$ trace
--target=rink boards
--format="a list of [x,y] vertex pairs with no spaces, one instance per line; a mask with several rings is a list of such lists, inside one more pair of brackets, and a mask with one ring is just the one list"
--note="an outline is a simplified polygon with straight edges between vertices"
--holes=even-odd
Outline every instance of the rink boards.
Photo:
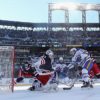
[[[22,82],[18,83],[16,83],[16,79],[15,77],[14,81],[15,79],[14,86],[31,86],[33,81],[33,78],[24,78],[24,80]],[[10,85],[11,83],[11,79],[5,78],[1,79],[0,80],[0,86],[6,85]],[[99,86],[100,82],[100,79],[93,79],[93,84],[98,84]],[[81,79],[79,79],[74,83],[76,84],[79,85],[77,84],[82,84]]]

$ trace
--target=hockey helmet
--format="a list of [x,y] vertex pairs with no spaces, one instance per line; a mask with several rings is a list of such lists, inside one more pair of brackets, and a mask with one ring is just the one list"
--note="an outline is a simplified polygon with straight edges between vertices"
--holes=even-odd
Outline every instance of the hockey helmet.
[[46,51],[46,55],[48,55],[51,59],[54,55],[53,51],[49,49],[49,50]]
[[72,48],[70,51],[70,54],[73,55],[76,53],[77,49],[76,48]]
[[59,61],[63,61],[63,57],[59,57]]

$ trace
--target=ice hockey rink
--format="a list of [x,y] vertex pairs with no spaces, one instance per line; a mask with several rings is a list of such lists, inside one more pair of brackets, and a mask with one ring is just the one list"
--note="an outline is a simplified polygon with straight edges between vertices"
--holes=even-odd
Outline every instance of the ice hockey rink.
[[94,84],[94,88],[82,89],[80,88],[82,84],[75,84],[75,86],[70,90],[62,90],[62,88],[61,88],[62,86],[59,86],[59,90],[57,91],[51,91],[47,92],[39,91],[31,91],[27,90],[28,88],[28,86],[15,87],[15,91],[12,93],[8,91],[4,92],[0,92],[0,99],[3,100],[100,100],[100,84],[98,83],[99,84]]
[[[0,0],[0,11],[1,9],[0,18],[0,100],[100,100],[100,70],[96,71],[90,71],[94,68],[95,60],[97,64],[96,67],[100,66],[100,0]],[[41,82],[42,78],[37,77],[47,73],[48,78],[43,78],[44,81],[48,80],[45,85],[48,85],[48,83],[55,83],[59,84],[58,89],[56,90],[52,90],[28,91],[29,87],[38,83],[42,83],[38,86],[44,85],[44,82]],[[88,74],[91,74],[90,77],[94,77],[93,80],[93,88],[81,88],[83,80],[82,74],[87,74],[86,76],[89,80],[85,82],[90,82]],[[66,82],[69,86],[71,82],[75,86],[68,90],[63,90],[63,87],[66,87]],[[83,52],[78,55],[75,53],[80,49],[84,49]],[[56,66],[56,64],[59,65],[59,58],[63,58],[63,62],[60,62],[61,66]],[[23,78],[22,83],[16,80],[19,78]],[[81,68],[82,69],[86,68],[86,73],[81,72]],[[64,82],[59,82],[60,78],[62,79],[65,78]],[[74,47],[74,52],[72,55],[71,50]],[[59,71],[63,74],[61,78],[60,76]],[[48,53],[46,52],[50,49],[51,52]],[[99,75],[99,79],[95,78]],[[12,93],[11,89],[13,90],[14,85],[14,90]],[[73,56],[75,59],[77,60],[73,60]],[[70,63],[72,66],[69,67]],[[54,82],[51,81],[54,80]],[[81,56],[82,53],[82,58]],[[39,64],[38,62],[39,59]],[[71,75],[70,73],[71,70]]]

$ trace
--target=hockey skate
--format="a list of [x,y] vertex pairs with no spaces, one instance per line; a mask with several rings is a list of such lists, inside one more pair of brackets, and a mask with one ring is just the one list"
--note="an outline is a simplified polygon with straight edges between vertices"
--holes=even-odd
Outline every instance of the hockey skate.
[[89,82],[83,82],[83,86],[80,87],[83,88],[89,88],[87,87],[93,88],[93,85]]
[[35,90],[35,87],[33,86],[29,88],[28,89],[28,90],[33,91]]
[[38,81],[40,80],[35,79],[34,81],[33,79],[33,83],[32,86],[27,90],[34,91],[40,91],[42,88],[42,84]]

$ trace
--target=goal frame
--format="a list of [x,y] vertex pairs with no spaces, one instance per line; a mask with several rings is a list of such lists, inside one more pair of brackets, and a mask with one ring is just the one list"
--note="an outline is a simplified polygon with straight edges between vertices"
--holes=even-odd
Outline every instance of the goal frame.
[[15,63],[14,65],[15,61],[15,47],[13,45],[13,49],[12,56],[13,54],[12,58],[13,56],[12,60],[13,58],[12,64],[12,68],[10,69],[12,69],[11,73],[12,77],[11,87],[11,91],[14,92],[14,83],[15,85],[14,76],[14,67]]
[[[15,63],[15,47],[14,46],[0,46],[0,49],[1,51],[0,51],[2,55],[1,55],[1,60],[4,53],[7,51],[9,52],[10,51],[10,56],[7,56],[7,58],[6,59],[8,59],[8,60],[11,59],[11,60],[10,60],[11,62],[10,63],[12,64],[10,66],[8,65],[8,68],[10,68],[10,70],[8,72],[10,72],[10,80],[9,77],[6,77],[7,78],[7,80],[5,79],[4,80],[1,80],[2,83],[1,83],[1,88],[3,91],[10,90],[11,92],[14,92],[14,85],[15,85],[15,81],[14,81],[14,65],[16,65],[14,64]],[[10,82],[8,84],[5,84],[5,82],[7,82],[7,80]],[[6,51],[2,54],[2,49],[3,51]],[[1,65],[1,68],[2,68],[2,65]],[[5,58],[6,56],[3,57]],[[3,61],[4,61],[4,58]],[[6,63],[9,64],[9,63]],[[2,70],[1,70],[2,73]],[[1,63],[1,64],[3,64]],[[3,86],[5,86],[3,87]],[[8,53],[9,54],[9,53]],[[5,68],[5,67],[4,68]],[[8,73],[9,74],[9,73]],[[4,83],[3,82],[4,82]],[[6,90],[5,89],[6,89]]]

